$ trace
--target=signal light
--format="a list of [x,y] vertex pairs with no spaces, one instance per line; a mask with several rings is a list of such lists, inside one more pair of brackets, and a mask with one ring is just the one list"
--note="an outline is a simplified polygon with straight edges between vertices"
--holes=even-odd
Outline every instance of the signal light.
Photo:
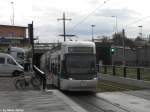
[[115,52],[115,48],[110,48],[111,55],[112,54],[116,53]]

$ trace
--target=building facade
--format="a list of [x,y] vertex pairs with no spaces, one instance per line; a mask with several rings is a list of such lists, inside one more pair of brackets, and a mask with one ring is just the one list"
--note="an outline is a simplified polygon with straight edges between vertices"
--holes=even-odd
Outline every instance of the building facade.
[[27,33],[27,27],[21,26],[4,25],[0,25],[0,51],[10,46],[24,47],[28,45],[29,44],[29,40],[26,35]]

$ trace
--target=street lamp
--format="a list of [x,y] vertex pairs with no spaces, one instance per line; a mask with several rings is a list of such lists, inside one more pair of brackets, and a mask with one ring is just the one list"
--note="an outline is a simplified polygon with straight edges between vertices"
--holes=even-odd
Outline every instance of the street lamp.
[[95,26],[96,25],[91,25],[92,29],[92,41],[94,42],[93,30],[93,29]]
[[11,22],[13,26],[14,24],[14,2],[11,2],[12,6],[12,19]]
[[142,40],[142,27],[144,26],[141,25],[137,27],[139,27],[139,34]]
[[116,19],[116,33],[118,33],[118,20],[117,16],[110,16]]
[[[137,57],[136,62],[136,63],[138,67],[141,61],[140,60],[140,56],[139,49],[140,48],[136,47],[136,59]],[[139,35],[142,40],[142,27],[144,26],[140,25],[138,26],[139,28]]]

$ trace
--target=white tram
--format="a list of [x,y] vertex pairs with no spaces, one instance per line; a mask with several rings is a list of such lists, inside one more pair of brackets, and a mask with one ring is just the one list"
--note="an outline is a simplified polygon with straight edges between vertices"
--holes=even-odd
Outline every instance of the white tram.
[[67,41],[65,42],[64,42],[59,45],[43,55],[41,59],[41,69],[48,74],[49,79],[54,85],[62,90],[77,91],[95,91],[96,89],[97,82],[96,63],[96,56],[95,45],[93,42],[77,41]]

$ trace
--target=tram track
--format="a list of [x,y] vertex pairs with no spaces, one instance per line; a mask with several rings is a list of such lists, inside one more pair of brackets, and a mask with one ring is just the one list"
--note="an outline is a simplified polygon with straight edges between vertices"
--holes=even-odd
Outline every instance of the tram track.
[[125,109],[125,108],[120,106],[120,104],[114,103],[107,100],[103,98],[96,96],[92,96],[94,97],[104,101],[110,104],[123,110],[126,112],[131,112],[127,109]]
[[86,92],[82,93],[80,92],[75,95],[75,93],[65,93],[67,96],[77,103],[84,108],[89,112],[132,112],[124,107],[120,106],[120,105],[109,101],[105,99],[101,98],[97,96],[95,95],[97,94],[90,94],[92,93],[87,94]]
[[[131,112],[128,108],[119,104],[115,103],[112,102],[114,101],[110,101],[99,96],[95,93],[95,94],[84,92],[66,92],[68,93],[64,93],[73,100],[84,108],[89,112]],[[111,83],[113,82],[109,83],[105,83],[103,81],[100,85],[100,87],[106,88],[105,89],[104,91],[102,90],[101,92],[119,92],[117,91],[121,92],[121,91],[126,94],[132,95],[133,94],[127,93],[126,92],[126,91],[137,90],[133,87],[130,87],[126,85],[116,84],[118,85]],[[139,88],[136,89],[139,90]],[[110,90],[108,89],[111,88]],[[133,112],[133,110],[131,111]]]
[[106,112],[104,109],[96,105],[95,105],[91,102],[84,99],[80,97],[71,97],[71,99],[78,103],[78,104],[84,108],[89,112]]

